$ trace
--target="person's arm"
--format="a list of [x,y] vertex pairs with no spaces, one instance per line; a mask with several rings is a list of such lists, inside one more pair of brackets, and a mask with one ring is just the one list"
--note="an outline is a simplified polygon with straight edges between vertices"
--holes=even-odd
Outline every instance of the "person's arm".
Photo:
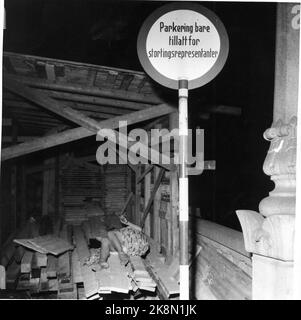
[[130,222],[126,222],[128,223],[126,224],[134,229],[139,230],[137,231],[142,231],[142,228]]
[[139,230],[137,231],[142,231],[142,228],[137,225],[130,222],[124,217],[126,216],[121,216],[120,219],[121,222],[126,225],[129,226],[134,229]]

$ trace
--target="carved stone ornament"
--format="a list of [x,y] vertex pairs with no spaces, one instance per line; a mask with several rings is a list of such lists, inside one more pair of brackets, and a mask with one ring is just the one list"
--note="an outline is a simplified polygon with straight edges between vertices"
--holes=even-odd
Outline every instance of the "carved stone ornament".
[[264,139],[271,141],[270,147],[263,166],[263,170],[267,175],[271,176],[271,180],[275,183],[275,188],[270,192],[268,197],[264,198],[259,205],[259,209],[260,213],[249,210],[237,210],[236,212],[243,230],[245,245],[247,251],[287,261],[293,261],[294,226],[295,222],[296,180],[296,132],[297,118],[293,117],[288,124],[284,124],[281,120],[277,121],[272,127],[264,132]]

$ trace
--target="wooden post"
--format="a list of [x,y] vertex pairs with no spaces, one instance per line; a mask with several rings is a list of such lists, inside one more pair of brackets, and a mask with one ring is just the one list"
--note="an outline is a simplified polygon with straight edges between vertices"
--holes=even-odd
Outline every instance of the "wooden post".
[[[11,216],[12,226],[11,232],[15,231],[17,227],[17,176],[17,166],[15,162],[14,162],[11,167]],[[15,144],[17,143],[18,132],[18,128],[16,123],[13,119],[12,126],[12,143]]]
[[54,215],[55,211],[55,185],[56,187],[55,178],[55,158],[51,157],[53,158],[46,159],[44,162],[45,166],[50,165],[52,166],[48,169],[44,170],[43,175],[43,200],[42,215]]
[[[295,222],[295,206],[296,196],[295,192],[296,178],[296,123],[298,87],[299,43],[299,29],[294,26],[294,7],[298,4],[288,3],[277,3],[276,59],[275,85],[274,104],[274,121],[271,128],[265,131],[264,138],[272,142],[263,166],[264,171],[275,184],[275,189],[270,192],[268,197],[264,198],[259,205],[259,213],[248,210],[241,210],[237,212],[243,231],[246,250],[253,253],[252,299],[293,299],[294,240]],[[295,244],[300,252],[300,243]],[[300,281],[297,285],[300,290]]]
[[11,213],[10,218],[11,216],[11,233],[15,231],[17,227],[17,180],[17,167],[14,163],[11,168]]
[[27,216],[27,205],[26,196],[27,192],[26,183],[27,183],[26,178],[27,174],[26,171],[26,167],[27,166],[23,165],[21,167],[21,204],[20,221],[20,225],[21,227],[25,224]]
[[55,162],[54,175],[55,175],[54,179],[55,187],[54,185],[55,200],[54,198],[55,204],[54,208],[55,210],[55,216],[56,218],[61,217],[60,204],[61,189],[60,172],[60,166],[59,155],[57,155],[54,160]]
[[138,183],[138,177],[140,176],[141,172],[141,165],[139,164],[135,167],[137,167],[135,177],[135,223],[138,225],[140,225],[142,217],[141,216],[141,207],[140,209],[141,203],[141,185],[142,184]]
[[[161,226],[159,212],[160,208],[161,194],[161,190],[160,185],[155,195],[153,206],[153,239],[159,244],[157,245],[161,245]],[[160,169],[158,166],[155,166],[153,172],[153,187],[159,175]],[[157,129],[161,129],[162,125],[159,123],[155,125],[156,130]]]
[[[153,231],[153,237],[156,242],[160,245],[161,245],[161,234],[160,229],[161,231],[161,226],[159,212],[160,208],[161,192],[160,187],[159,187],[155,195],[153,207],[153,211],[154,219],[153,224],[154,222]],[[154,184],[157,179],[159,175],[160,169],[160,168],[156,166],[154,169]]]

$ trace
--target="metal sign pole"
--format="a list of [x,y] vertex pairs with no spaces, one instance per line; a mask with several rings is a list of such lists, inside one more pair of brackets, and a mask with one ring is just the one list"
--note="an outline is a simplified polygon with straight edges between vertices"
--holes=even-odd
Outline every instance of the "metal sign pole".
[[189,218],[188,209],[188,188],[187,165],[187,153],[188,131],[188,80],[181,79],[179,82],[179,149],[180,170],[179,181],[179,231],[180,259],[180,300],[189,300],[189,265],[188,242],[188,222]]

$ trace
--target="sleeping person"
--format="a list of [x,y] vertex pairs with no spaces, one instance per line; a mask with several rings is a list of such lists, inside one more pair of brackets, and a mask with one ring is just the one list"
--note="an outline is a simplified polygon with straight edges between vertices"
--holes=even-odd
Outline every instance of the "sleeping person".
[[[144,256],[149,248],[149,244],[146,235],[142,231],[140,227],[128,221],[124,215],[120,217],[121,227],[113,223],[108,222],[106,223],[107,231],[107,237],[97,237],[96,239],[101,242],[100,265],[103,268],[108,268],[109,266],[107,260],[110,254],[110,251],[117,251],[119,255],[120,260],[123,265],[127,264],[129,260],[128,256]],[[121,226],[125,224],[125,227]]]

